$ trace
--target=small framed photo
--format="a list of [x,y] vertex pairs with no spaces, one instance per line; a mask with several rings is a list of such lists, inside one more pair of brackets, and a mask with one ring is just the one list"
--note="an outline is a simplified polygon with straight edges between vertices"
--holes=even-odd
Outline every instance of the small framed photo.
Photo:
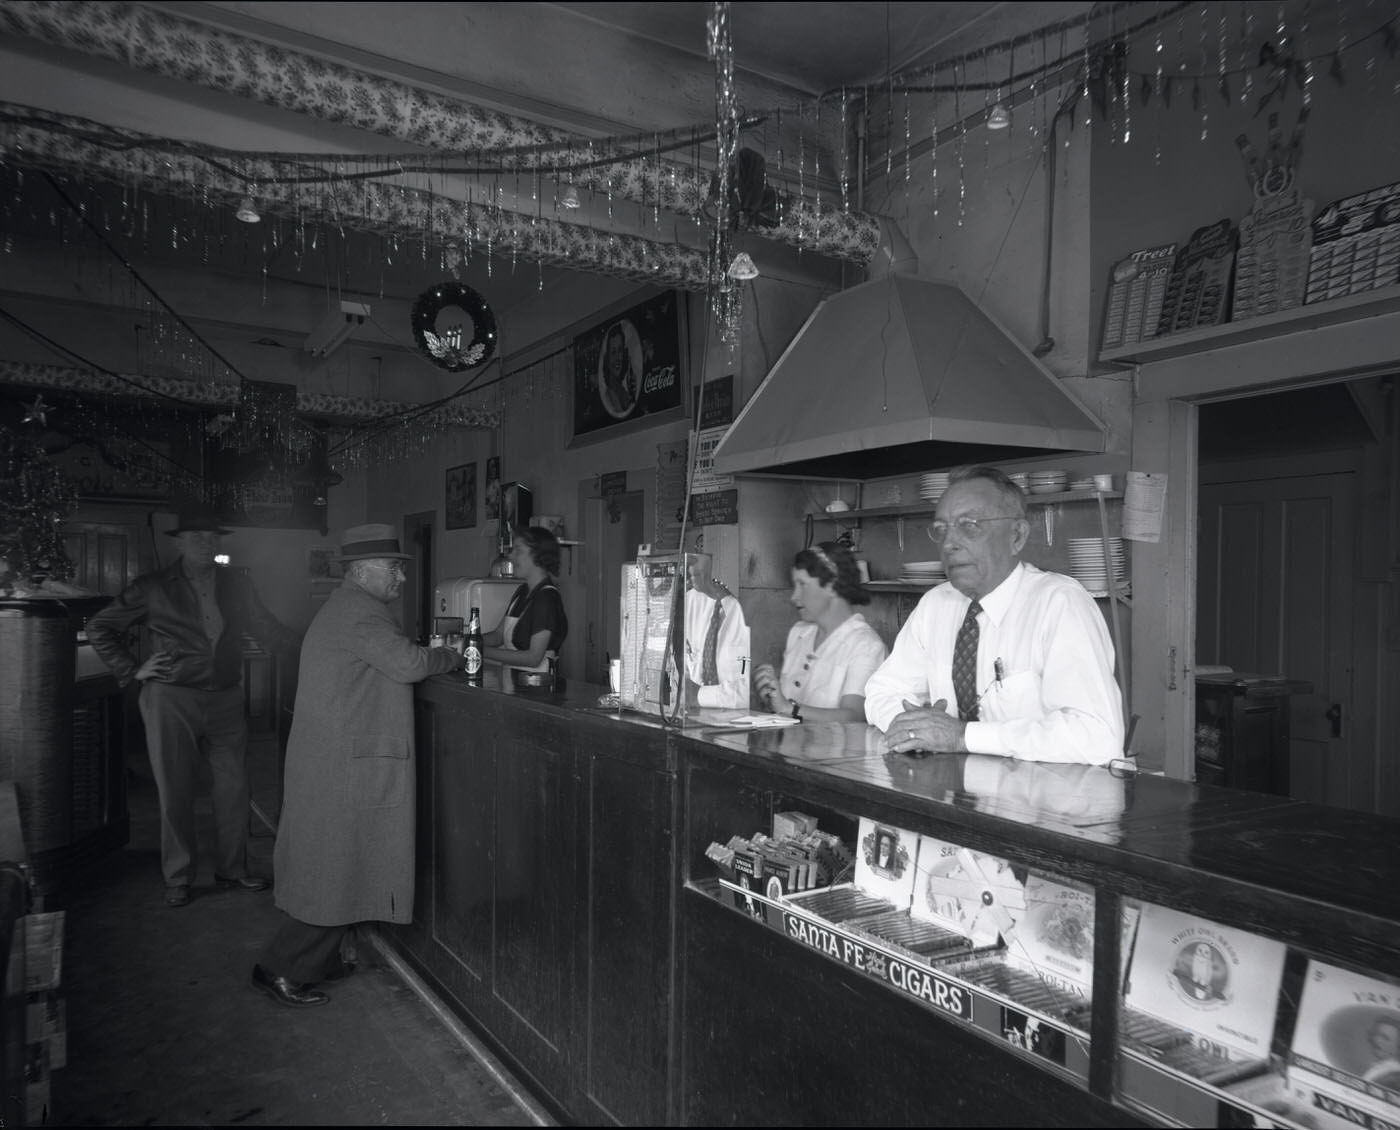
[[342,575],[342,568],[340,563],[334,560],[337,554],[336,548],[331,546],[313,546],[306,549],[308,577],[312,582],[325,582],[338,581]]
[[476,463],[472,462],[448,469],[446,473],[445,512],[445,528],[449,530],[475,527],[477,523],[476,494],[477,482]]

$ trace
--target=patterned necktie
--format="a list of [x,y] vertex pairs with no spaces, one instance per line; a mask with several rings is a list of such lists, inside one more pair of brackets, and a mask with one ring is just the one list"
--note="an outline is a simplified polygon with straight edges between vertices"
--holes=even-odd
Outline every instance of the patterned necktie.
[[970,605],[956,639],[952,663],[952,677],[960,721],[978,721],[979,712],[976,688],[977,656],[979,638],[978,615],[981,611],[981,605],[974,599]]
[[700,685],[717,685],[720,681],[717,666],[717,645],[719,633],[724,619],[724,612],[721,602],[716,600],[708,626],[702,653],[702,668]]

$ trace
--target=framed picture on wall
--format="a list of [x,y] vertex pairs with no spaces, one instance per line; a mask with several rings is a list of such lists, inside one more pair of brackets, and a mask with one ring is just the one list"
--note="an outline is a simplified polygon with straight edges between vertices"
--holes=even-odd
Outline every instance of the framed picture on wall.
[[477,523],[476,508],[476,463],[472,462],[447,469],[446,475],[445,512],[445,528],[449,530],[475,527]]
[[573,442],[603,438],[618,429],[628,431],[682,417],[685,413],[686,357],[683,319],[684,297],[679,291],[671,290],[632,306],[613,312],[574,337],[573,418]]

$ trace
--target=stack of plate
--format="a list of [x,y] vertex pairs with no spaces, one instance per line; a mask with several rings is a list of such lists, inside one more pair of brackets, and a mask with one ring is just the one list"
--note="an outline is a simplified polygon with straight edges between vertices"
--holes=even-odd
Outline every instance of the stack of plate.
[[1065,491],[1068,479],[1068,471],[1060,470],[1031,471],[1028,476],[1030,494],[1037,494],[1057,493]]
[[1073,492],[1090,491],[1094,491],[1094,480],[1092,476],[1076,479],[1070,482],[1068,489]]
[[947,579],[942,562],[938,561],[909,562],[903,563],[903,571],[899,579],[903,583],[930,586],[942,583]]
[[[1092,593],[1105,593],[1109,587],[1103,540],[1096,538],[1070,538],[1067,542],[1070,565],[1070,574]],[[1121,585],[1126,576],[1126,560],[1122,537],[1110,537],[1108,541],[1109,553],[1112,563],[1114,585]]]
[[1008,474],[1008,477],[1024,491],[1028,491],[1029,487],[1029,476],[1027,472],[1014,472]]
[[919,495],[922,500],[935,503],[942,495],[948,486],[950,474],[946,472],[931,472],[921,476],[919,491]]

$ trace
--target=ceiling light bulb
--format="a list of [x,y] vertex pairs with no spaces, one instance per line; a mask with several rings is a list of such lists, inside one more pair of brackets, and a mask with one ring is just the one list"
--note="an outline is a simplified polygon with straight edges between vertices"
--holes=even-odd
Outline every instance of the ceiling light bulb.
[[998,101],[992,108],[988,114],[986,124],[989,129],[999,130],[1008,128],[1011,123],[1011,117],[1010,113],[1002,102]]
[[261,215],[257,210],[251,195],[245,195],[240,202],[236,214],[237,219],[246,223],[258,223],[261,219]]
[[738,280],[749,280],[759,276],[759,270],[747,252],[739,252],[734,258],[728,268],[727,273],[730,278]]
[[581,203],[578,192],[575,186],[571,184],[564,189],[560,201],[561,207],[572,210],[579,208]]

